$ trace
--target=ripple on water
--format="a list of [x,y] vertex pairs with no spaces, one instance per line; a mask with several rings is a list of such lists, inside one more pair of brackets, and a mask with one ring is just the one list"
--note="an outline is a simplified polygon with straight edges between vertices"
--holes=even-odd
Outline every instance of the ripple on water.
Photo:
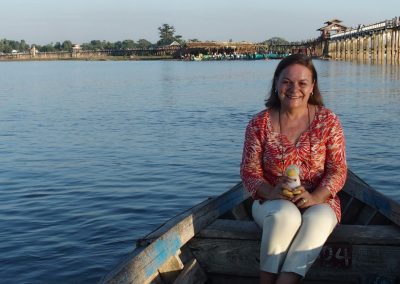
[[[2,165],[0,172],[0,204],[0,248],[2,252],[0,278],[5,283],[94,283],[132,250],[136,240],[148,233],[173,216],[210,197],[222,193],[239,181],[239,168],[245,127],[250,118],[262,108],[277,61],[258,61],[254,62],[214,62],[195,64],[180,62],[44,62],[2,63],[8,72],[0,78],[0,96],[2,100],[0,146]],[[395,178],[399,164],[399,123],[397,119],[400,84],[398,68],[384,67],[337,62],[316,61],[316,65],[320,75],[320,84],[327,106],[338,114],[345,130],[349,165],[361,177],[374,187],[400,201],[399,182]]]

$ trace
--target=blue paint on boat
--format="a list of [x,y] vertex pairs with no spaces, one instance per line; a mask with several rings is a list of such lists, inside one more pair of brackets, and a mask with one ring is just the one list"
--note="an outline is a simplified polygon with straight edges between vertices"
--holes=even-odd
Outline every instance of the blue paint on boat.
[[178,234],[173,234],[175,235],[167,236],[164,238],[157,239],[153,244],[153,250],[149,253],[151,258],[154,260],[151,265],[145,268],[146,279],[147,278],[151,277],[161,265],[165,263],[171,256],[174,256],[181,247],[183,245],[180,238]]

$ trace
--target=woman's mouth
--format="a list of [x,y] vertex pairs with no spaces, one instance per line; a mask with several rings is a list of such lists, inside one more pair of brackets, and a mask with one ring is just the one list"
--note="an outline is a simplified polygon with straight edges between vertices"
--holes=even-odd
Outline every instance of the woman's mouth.
[[302,99],[303,97],[304,96],[300,96],[290,95],[286,94],[285,96],[290,99],[294,99],[292,100],[297,99]]

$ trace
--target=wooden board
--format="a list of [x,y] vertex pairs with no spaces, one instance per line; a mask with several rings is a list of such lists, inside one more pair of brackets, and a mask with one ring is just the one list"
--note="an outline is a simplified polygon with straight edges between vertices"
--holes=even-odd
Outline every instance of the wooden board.
[[184,266],[181,260],[177,253],[177,255],[170,257],[168,261],[167,261],[157,269],[160,276],[164,283],[173,283],[173,282],[178,276],[184,268]]
[[255,240],[214,239],[210,239],[194,238],[188,244],[196,258],[207,274],[211,273],[241,276],[257,277],[259,273],[259,254],[260,242]]
[[[355,244],[379,244],[400,246],[400,228],[394,225],[371,225],[367,226],[361,225],[338,225],[332,233],[327,242]],[[261,240],[261,231],[254,221],[244,221],[234,220],[218,219],[202,230],[196,237],[199,238],[211,238],[243,240]]]
[[[249,240],[217,239],[204,239],[196,238],[190,241],[190,245],[196,258],[207,273],[222,274],[255,277],[259,274],[259,249],[260,245],[259,241]],[[347,256],[351,262],[346,266],[334,266],[335,262],[320,262],[317,260],[307,276],[307,279],[339,278],[346,279],[358,278],[368,273],[383,276],[389,279],[400,278],[400,247],[396,246],[374,245],[351,245],[351,252]]]
[[[310,271],[311,276],[306,279],[311,281],[325,279],[323,282],[331,277],[342,277],[341,281],[347,281],[351,283],[363,280],[362,275],[370,273],[379,276],[383,275],[390,280],[399,276],[400,258],[400,228],[394,225],[340,225],[334,231],[329,238],[323,249],[320,258]],[[207,272],[213,274],[220,274],[255,277],[259,274],[259,250],[261,235],[261,231],[253,221],[245,221],[218,219],[204,229],[192,240],[188,244],[195,256]]]
[[207,281],[207,277],[203,270],[198,263],[196,259],[192,259],[185,267],[183,270],[175,280],[173,283],[176,284],[199,284],[204,283]]
[[345,185],[343,189],[347,193],[377,210],[383,215],[392,221],[396,224],[400,226],[400,204],[397,202],[385,196],[379,192],[371,188],[370,186],[349,170],[348,173],[348,177]]
[[148,235],[142,243],[149,246],[139,247],[120,264],[102,279],[100,283],[145,283],[149,277],[152,277],[162,265],[178,252],[178,250],[192,238],[198,232],[217,218],[249,197],[248,191],[244,190],[242,184],[240,183],[224,194],[212,199],[210,199],[200,205],[195,207],[172,219],[159,228],[155,231]]

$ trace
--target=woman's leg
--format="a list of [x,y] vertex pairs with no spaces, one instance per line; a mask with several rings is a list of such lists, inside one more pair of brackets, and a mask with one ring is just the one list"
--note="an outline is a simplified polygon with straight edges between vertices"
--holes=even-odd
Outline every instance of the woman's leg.
[[276,200],[266,201],[261,204],[257,201],[254,202],[252,209],[253,217],[257,224],[261,227],[263,232],[262,235],[260,251],[260,271],[275,274],[279,273],[282,264],[285,258],[288,249],[293,238],[301,225],[301,214],[297,207],[291,202],[283,199],[281,200]]
[[282,268],[282,272],[292,272],[304,277],[306,273],[319,254],[326,240],[337,224],[337,219],[335,214],[331,207],[327,204],[318,204],[307,209],[302,216],[302,224],[289,249]]

